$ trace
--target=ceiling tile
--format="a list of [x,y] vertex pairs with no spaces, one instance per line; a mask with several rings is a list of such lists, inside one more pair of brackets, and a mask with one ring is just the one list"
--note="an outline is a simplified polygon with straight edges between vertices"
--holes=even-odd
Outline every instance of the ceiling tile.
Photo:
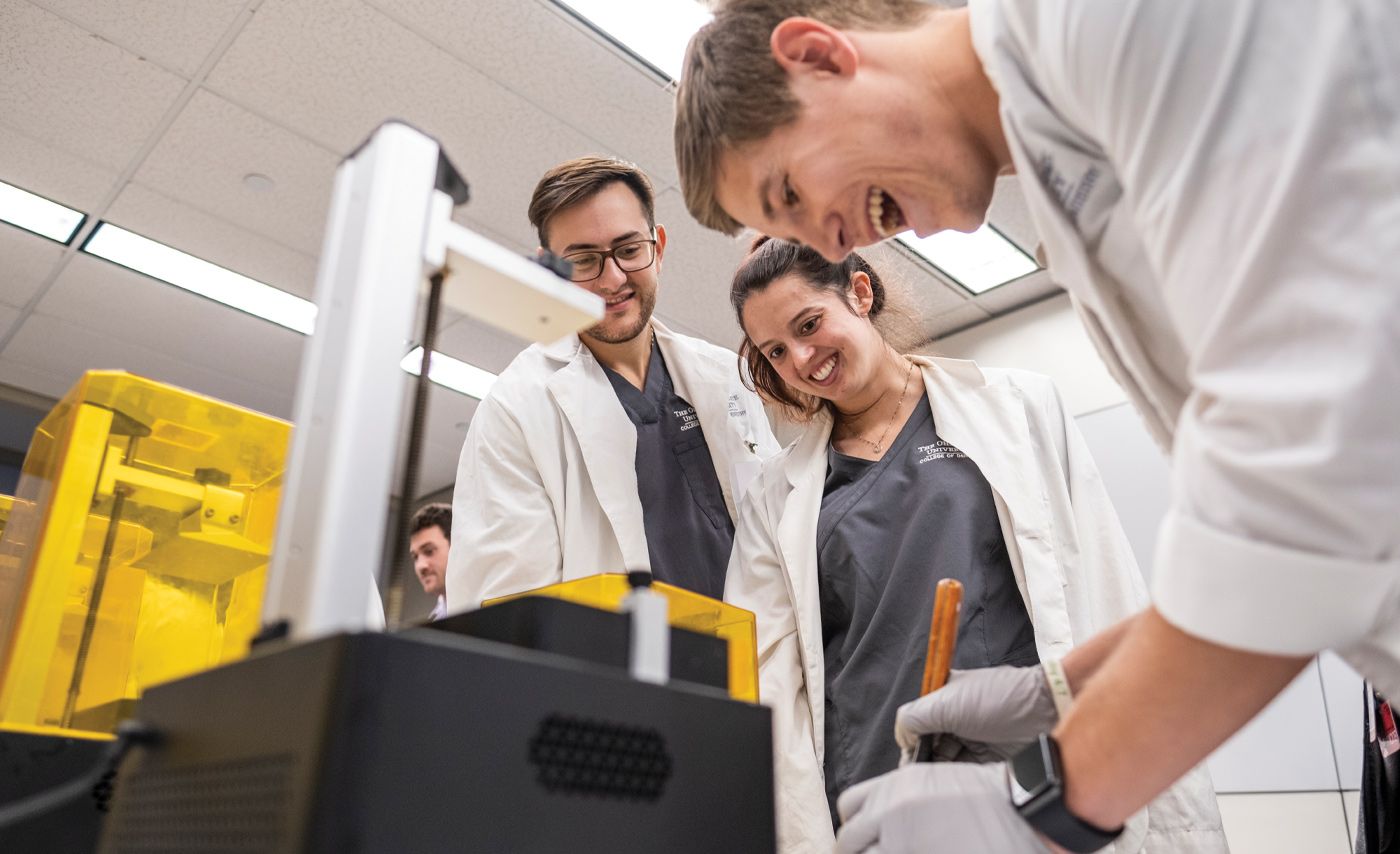
[[473,318],[464,317],[440,330],[436,346],[437,351],[496,374],[501,373],[519,353],[529,346],[529,342],[489,326]]
[[919,348],[920,352],[938,353],[937,339],[989,320],[990,316],[983,310],[970,302],[957,309],[931,318],[927,321],[926,328],[929,332],[929,344]]
[[437,138],[472,188],[471,217],[492,223],[497,231],[531,243],[525,212],[531,190],[542,173],[562,160],[598,149],[598,143],[544,112],[359,0],[268,0],[212,72],[208,86],[225,97],[339,152],[348,152],[388,117],[403,119]]
[[103,38],[154,62],[188,77],[197,69],[248,0],[201,0],[197,3],[162,0],[30,0]]
[[368,0],[373,6],[513,92],[603,144],[594,153],[625,157],[647,170],[659,188],[676,183],[671,124],[673,98],[658,78],[603,43],[602,37],[548,0],[477,0],[469,4],[442,3],[437,0]]
[[[137,346],[194,369],[205,369],[266,390],[269,394],[290,399],[295,383],[305,336],[91,256],[79,255],[74,258],[38,305],[38,313],[100,334],[104,340]],[[87,349],[91,355],[108,356],[95,345]]]
[[94,163],[29,136],[13,128],[0,124],[0,151],[4,152],[0,165],[0,180],[72,208],[84,211],[94,210],[105,199],[117,180],[117,170]]
[[1040,270],[1021,278],[992,289],[980,295],[975,299],[975,303],[993,316],[1007,313],[1039,300],[1062,292],[1062,288],[1055,284],[1046,270]]
[[22,33],[24,37],[0,39],[0,78],[6,82],[0,89],[0,124],[22,131],[26,136],[117,170],[126,167],[184,87],[184,80],[24,0],[0,0],[0,33]]
[[20,317],[20,311],[16,308],[6,305],[0,304],[0,332],[7,330]]
[[[63,245],[4,223],[0,223],[0,304],[22,309],[52,272],[64,250]],[[8,328],[6,324],[0,327],[0,335]]]
[[1005,175],[997,179],[992,202],[988,211],[988,220],[1004,235],[1033,257],[1040,240],[1024,199],[1017,175]]
[[[121,340],[100,331],[45,315],[35,313],[26,320],[4,354],[2,379],[40,393],[60,394],[78,380],[84,371],[95,369],[123,370],[282,418],[290,417],[291,394],[271,386],[212,370],[146,346]],[[35,377],[49,376],[50,387],[31,387],[24,385],[26,375],[31,383]]]
[[[134,181],[311,256],[319,253],[339,156],[208,92],[200,91],[190,100],[133,177]],[[245,184],[244,177],[252,173],[268,177],[275,186],[258,192]]]
[[59,398],[69,390],[76,377],[70,378],[60,374],[16,362],[0,355],[0,383],[51,398]]
[[204,212],[137,184],[128,184],[114,202],[105,218],[114,224],[278,288],[308,299],[313,298],[317,265],[315,256],[296,251],[219,217]]

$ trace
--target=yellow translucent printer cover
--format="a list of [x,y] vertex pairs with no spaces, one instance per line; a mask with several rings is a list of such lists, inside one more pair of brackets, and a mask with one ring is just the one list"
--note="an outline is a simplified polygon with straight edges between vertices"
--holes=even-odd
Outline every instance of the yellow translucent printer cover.
[[12,496],[0,495],[0,537],[3,537],[3,532],[9,516],[14,500]]
[[258,625],[290,430],[288,423],[203,396],[121,372],[87,372],[37,428],[25,460],[18,490],[0,541],[0,725],[110,732],[144,688],[243,656]]
[[[755,618],[754,613],[663,582],[654,582],[651,587],[668,598],[670,625],[725,639],[729,648],[729,692],[733,698],[755,703],[759,700]],[[548,596],[611,611],[618,611],[630,588],[627,575],[608,572],[485,601],[483,606],[529,595]]]

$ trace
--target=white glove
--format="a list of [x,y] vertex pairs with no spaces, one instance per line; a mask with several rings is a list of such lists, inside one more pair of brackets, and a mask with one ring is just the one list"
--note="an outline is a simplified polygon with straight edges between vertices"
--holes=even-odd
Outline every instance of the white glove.
[[1010,803],[1005,764],[926,763],[909,765],[852,787],[838,798],[838,810],[844,822],[836,838],[836,854],[927,854],[931,851],[986,854],[1048,854],[1049,850]]
[[895,737],[903,753],[902,764],[911,760],[922,734],[938,735],[934,751],[936,758],[978,761],[991,761],[1008,759],[1042,733],[1050,732],[1059,720],[1056,706],[1043,668],[1038,665],[1026,667],[1004,666],[965,671],[952,671],[945,686],[900,707],[896,716]]

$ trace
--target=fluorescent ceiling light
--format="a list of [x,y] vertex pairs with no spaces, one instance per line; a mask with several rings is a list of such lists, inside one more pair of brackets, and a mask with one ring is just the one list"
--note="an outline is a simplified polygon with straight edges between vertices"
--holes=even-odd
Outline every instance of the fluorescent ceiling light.
[[920,255],[972,293],[981,294],[993,288],[1036,271],[1039,267],[1030,256],[1002,235],[989,224],[985,224],[970,234],[952,231],[942,231],[925,238],[919,238],[911,231],[898,236],[898,240]]
[[99,224],[83,247],[83,251],[309,336],[313,330],[316,311],[314,303],[214,264],[108,223]]
[[0,182],[0,220],[61,243],[67,243],[75,233],[85,216],[82,212],[64,206],[14,186]]
[[673,80],[679,79],[685,50],[690,37],[712,18],[712,14],[695,0],[564,0],[561,4],[575,12]]
[[[429,379],[433,382],[477,399],[483,399],[497,378],[495,374],[434,350],[429,369]],[[412,349],[401,361],[401,368],[415,376],[419,376],[423,355],[423,347],[420,345]]]

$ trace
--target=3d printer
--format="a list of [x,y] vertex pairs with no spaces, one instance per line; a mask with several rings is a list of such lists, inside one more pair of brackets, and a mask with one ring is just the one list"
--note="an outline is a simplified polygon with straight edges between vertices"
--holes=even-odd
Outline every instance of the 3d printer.
[[[602,309],[595,297],[451,221],[452,208],[465,201],[465,184],[432,140],[400,123],[385,124],[340,167],[317,285],[318,320],[301,368],[293,434],[266,585],[260,639],[249,657],[146,688],[134,711],[142,736],[122,766],[102,840],[104,852],[199,851],[769,852],[775,848],[770,712],[736,699],[731,643],[747,629],[720,614],[731,636],[718,639],[656,620],[658,597],[639,580],[616,614],[545,596],[509,602],[430,626],[385,633],[366,631],[366,587],[357,581],[375,570],[385,539],[383,505],[396,455],[403,404],[398,366],[427,277],[446,303],[523,336],[545,341],[588,324]],[[89,596],[105,564],[105,584],[123,584],[115,570],[155,555],[156,529],[175,534],[178,548],[203,549],[170,587],[228,590],[209,597],[211,613],[248,601],[253,581],[238,587],[266,550],[223,557],[253,527],[251,494],[239,504],[219,491],[256,482],[225,470],[195,476],[162,507],[146,495],[162,471],[143,462],[156,428],[148,421],[102,453],[97,467],[123,473],[87,509],[111,522],[74,570]],[[24,692],[43,720],[108,722],[126,713],[121,694],[81,684],[77,690]],[[129,515],[139,496],[168,516]],[[575,654],[569,644],[616,649],[612,657]],[[200,642],[204,651],[232,641],[227,628]],[[84,624],[63,654],[83,648]],[[171,664],[158,678],[179,677],[181,664]],[[132,744],[128,727],[116,743]]]

